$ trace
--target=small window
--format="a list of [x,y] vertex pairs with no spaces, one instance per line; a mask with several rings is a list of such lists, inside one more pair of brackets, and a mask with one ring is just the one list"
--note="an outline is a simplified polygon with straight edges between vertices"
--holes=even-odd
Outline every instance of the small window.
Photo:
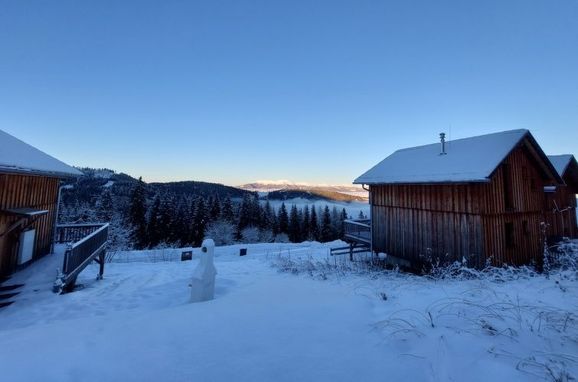
[[510,249],[514,248],[514,226],[512,222],[507,222],[505,225],[505,233],[506,249]]

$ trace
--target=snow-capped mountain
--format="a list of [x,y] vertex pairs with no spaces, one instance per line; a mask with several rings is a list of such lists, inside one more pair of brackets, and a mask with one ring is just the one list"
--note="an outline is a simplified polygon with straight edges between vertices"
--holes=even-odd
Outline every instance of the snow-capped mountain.
[[237,187],[245,190],[262,193],[267,193],[284,190],[291,191],[297,190],[302,191],[308,191],[330,193],[337,193],[354,196],[364,199],[368,199],[368,193],[361,186],[351,185],[333,185],[311,184],[300,182],[293,182],[286,180],[279,180],[275,181],[266,180],[245,184]]

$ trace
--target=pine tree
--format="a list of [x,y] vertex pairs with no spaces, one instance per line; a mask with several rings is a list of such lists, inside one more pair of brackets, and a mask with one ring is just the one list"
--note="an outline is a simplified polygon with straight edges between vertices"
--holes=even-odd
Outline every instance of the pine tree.
[[139,179],[132,192],[131,195],[129,211],[129,223],[132,229],[130,237],[133,244],[136,249],[141,249],[145,247],[148,240],[146,236],[147,235],[146,228],[147,228],[146,215],[147,209],[146,204],[145,185],[140,176]]
[[188,242],[187,238],[188,230],[188,226],[186,223],[186,216],[184,204],[182,200],[173,208],[173,213],[171,221],[171,235],[169,238],[169,242],[178,245],[182,245]]
[[203,198],[198,198],[196,204],[196,208],[195,213],[193,219],[193,224],[192,228],[193,234],[193,246],[200,246],[204,238],[207,224],[207,213],[206,206],[205,202]]
[[100,196],[97,206],[96,216],[99,222],[110,222],[114,214],[114,206],[112,197],[110,189],[106,189]]
[[231,222],[235,221],[234,220],[234,215],[233,206],[230,198],[228,197],[227,197],[224,202],[222,206],[221,214],[221,218],[226,221]]
[[345,220],[349,219],[348,218],[347,212],[345,208],[343,208],[340,218],[341,222],[340,221],[339,237],[337,238],[342,239],[343,239],[345,234]]
[[331,218],[329,207],[326,204],[322,217],[321,238],[321,242],[327,242],[332,240]]
[[331,220],[332,240],[335,240],[340,237],[339,231],[340,233],[341,223],[340,214],[338,211],[336,206],[333,206],[332,210],[331,211]]
[[301,241],[301,227],[298,212],[296,205],[292,205],[290,212],[288,232],[289,240],[292,242],[296,243]]
[[263,209],[262,226],[265,229],[273,231],[274,229],[274,220],[273,211],[270,204],[269,200],[267,200]]
[[317,217],[317,213],[315,207],[316,206],[312,206],[311,211],[311,221],[310,225],[311,239],[315,241],[319,241],[320,239],[320,234],[318,221]]
[[219,220],[221,216],[221,203],[219,198],[217,194],[212,200],[210,206],[210,220],[211,222]]
[[147,232],[148,242],[147,244],[149,248],[154,248],[160,243],[161,239],[160,232],[161,234],[160,221],[161,217],[160,212],[160,208],[161,202],[158,194],[155,198],[150,214],[149,221],[147,227]]
[[286,207],[284,202],[283,202],[279,210],[278,216],[279,232],[282,233],[288,234],[289,219]]
[[311,219],[308,205],[305,205],[303,212],[301,228],[302,230],[302,239],[305,240],[311,240],[311,231],[310,226],[311,222],[310,219]]
[[238,237],[241,238],[241,232],[246,228],[253,225],[252,223],[254,219],[253,215],[253,209],[251,197],[249,194],[245,194],[242,201],[239,212],[239,218],[237,227]]

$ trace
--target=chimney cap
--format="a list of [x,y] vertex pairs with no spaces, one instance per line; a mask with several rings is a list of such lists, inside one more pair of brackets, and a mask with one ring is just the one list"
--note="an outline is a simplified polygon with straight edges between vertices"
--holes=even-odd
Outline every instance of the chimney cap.
[[447,155],[446,149],[445,146],[445,142],[446,144],[445,138],[446,134],[443,132],[440,133],[441,148],[440,155]]

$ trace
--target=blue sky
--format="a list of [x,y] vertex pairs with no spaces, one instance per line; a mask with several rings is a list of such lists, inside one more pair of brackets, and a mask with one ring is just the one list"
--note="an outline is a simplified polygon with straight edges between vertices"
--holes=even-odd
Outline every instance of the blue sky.
[[449,1],[241,1],[105,1],[50,1],[0,0],[0,128],[71,164],[116,169],[149,181],[200,180],[237,184],[263,179],[284,179],[314,183],[346,184],[396,149],[435,142],[440,131],[451,133],[452,139],[510,129],[529,128],[547,153],[578,153],[578,2],[574,0],[542,1],[525,0]]

